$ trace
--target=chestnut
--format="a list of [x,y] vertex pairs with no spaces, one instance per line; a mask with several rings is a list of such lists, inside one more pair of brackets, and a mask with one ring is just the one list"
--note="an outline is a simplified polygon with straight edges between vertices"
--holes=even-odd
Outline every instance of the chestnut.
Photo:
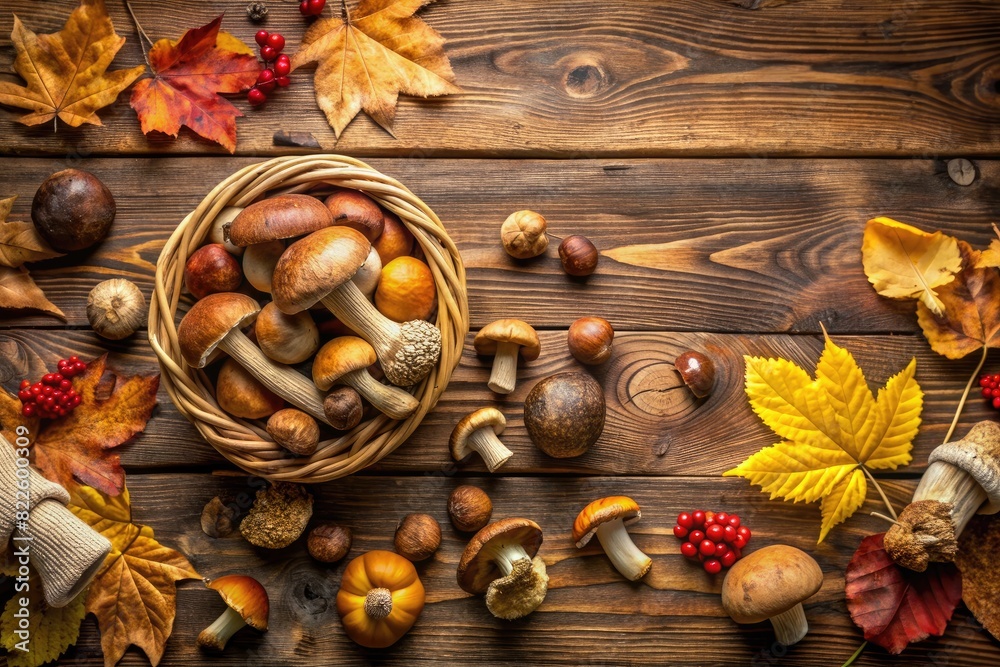
[[208,244],[195,251],[189,258],[185,266],[184,277],[185,284],[189,292],[197,299],[201,299],[208,295],[223,292],[231,292],[237,290],[242,282],[243,276],[239,263],[221,244]]
[[599,365],[604,363],[610,358],[612,351],[612,345],[615,333],[611,324],[605,319],[598,317],[582,317],[573,322],[568,331],[567,340],[569,351],[576,360],[586,365]]
[[447,508],[452,523],[457,530],[464,532],[476,532],[489,523],[493,508],[491,499],[486,492],[479,488],[471,485],[462,485],[455,488],[449,496]]
[[114,220],[116,213],[116,203],[110,191],[97,177],[88,172],[75,169],[66,169],[50,175],[38,189],[32,202],[31,217],[38,231],[55,250],[62,252],[72,252],[91,247],[105,238]]
[[715,369],[714,362],[707,356],[697,351],[687,350],[676,358],[674,365],[685,384],[697,398],[705,398],[711,393],[715,383]]
[[565,272],[570,276],[581,277],[589,276],[596,270],[599,255],[596,246],[586,237],[579,235],[572,235],[563,239],[558,248],[559,255]]
[[344,558],[350,550],[353,539],[351,529],[332,522],[324,522],[315,526],[310,532],[307,538],[307,552],[316,560],[325,563],[334,563]]
[[410,561],[416,562],[428,559],[436,552],[440,545],[441,539],[441,532],[440,525],[432,516],[425,514],[408,514],[401,521],[397,527],[394,539],[394,546],[397,553]]

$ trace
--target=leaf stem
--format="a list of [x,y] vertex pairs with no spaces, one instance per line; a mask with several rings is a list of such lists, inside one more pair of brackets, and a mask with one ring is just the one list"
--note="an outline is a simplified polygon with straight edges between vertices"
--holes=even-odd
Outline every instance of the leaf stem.
[[894,525],[902,525],[896,520],[888,516],[878,512],[870,512],[870,515],[879,518],[888,522]]
[[868,641],[864,641],[854,653],[841,667],[850,667],[856,660],[860,655],[867,645]]
[[989,348],[984,344],[979,363],[968,380],[954,416],[943,442],[946,443],[950,441],[956,428],[971,390],[975,382],[985,363],[988,353]]
[[151,72],[153,68],[149,60],[147,53],[147,48],[142,43],[143,38],[148,44],[150,49],[153,47],[154,43],[142,27],[137,18],[130,4],[129,0],[124,0],[124,4],[132,20],[140,39],[140,47],[145,61]]
[[868,469],[862,465],[861,468],[864,473],[880,495],[893,520],[897,520],[898,516],[880,485]]

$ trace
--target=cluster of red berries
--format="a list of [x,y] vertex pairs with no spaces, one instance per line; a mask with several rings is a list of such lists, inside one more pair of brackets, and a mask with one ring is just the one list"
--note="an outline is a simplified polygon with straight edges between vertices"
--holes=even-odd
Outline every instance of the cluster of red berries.
[[982,389],[982,396],[991,403],[994,409],[1000,410],[1000,374],[983,374],[979,380],[979,384]]
[[698,559],[709,574],[717,574],[724,568],[731,567],[742,555],[742,550],[750,540],[751,532],[748,527],[741,525],[740,516],[723,512],[714,513],[710,511],[697,510],[690,513],[685,512],[678,515],[677,522],[673,529],[673,533],[682,543],[680,548],[681,554],[690,559]]
[[33,384],[26,380],[22,380],[18,396],[22,403],[22,414],[27,417],[36,416],[40,418],[52,419],[65,416],[81,404],[81,396],[76,392],[70,379],[86,370],[86,364],[77,357],[73,356],[58,362],[58,372],[45,374],[41,380]]
[[281,34],[260,30],[255,34],[255,41],[260,47],[260,56],[266,63],[274,63],[261,71],[255,84],[248,92],[248,102],[255,107],[266,103],[268,94],[272,92],[276,86],[287,87],[290,83],[290,77],[291,65],[289,56],[281,53],[285,45],[285,39]]
[[301,13],[305,16],[317,16],[321,14],[326,4],[326,0],[301,0],[299,8]]

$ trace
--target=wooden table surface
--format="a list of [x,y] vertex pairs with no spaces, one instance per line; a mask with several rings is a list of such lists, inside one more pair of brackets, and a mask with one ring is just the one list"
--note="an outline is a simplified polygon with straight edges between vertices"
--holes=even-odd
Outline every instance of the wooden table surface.
[[[91,170],[111,186],[119,205],[112,235],[94,251],[38,265],[31,275],[68,317],[65,327],[47,316],[3,317],[0,340],[18,342],[50,363],[64,355],[93,356],[110,347],[115,365],[129,371],[151,373],[157,368],[144,334],[110,346],[89,330],[84,311],[86,294],[100,279],[129,277],[149,296],[155,262],[169,232],[217,181],[252,161],[306,150],[273,145],[277,130],[310,132],[326,151],[357,156],[405,183],[437,212],[460,247],[468,272],[473,331],[498,317],[521,317],[543,331],[543,355],[524,367],[517,391],[500,401],[487,390],[488,364],[468,348],[446,394],[409,443],[366,473],[313,488],[319,517],[349,524],[356,535],[353,554],[390,546],[396,521],[407,512],[429,512],[443,525],[443,545],[431,562],[418,566],[430,601],[414,630],[389,651],[365,651],[345,638],[333,604],[343,566],[323,567],[309,560],[301,543],[279,552],[256,551],[237,536],[216,541],[201,533],[198,520],[203,503],[219,493],[253,493],[258,483],[233,471],[175,410],[165,395],[145,434],[122,450],[137,519],[152,526],[161,541],[184,551],[205,576],[241,570],[262,580],[272,596],[271,631],[239,633],[220,657],[199,652],[194,637],[220,613],[216,594],[194,581],[180,586],[177,619],[162,665],[234,665],[840,665],[864,641],[844,608],[844,568],[862,537],[885,528],[867,512],[881,508],[874,498],[818,547],[819,506],[773,502],[744,481],[720,474],[775,439],[749,409],[742,387],[742,354],[782,355],[812,369],[821,347],[820,324],[854,353],[876,387],[915,356],[927,404],[911,467],[879,477],[897,508],[906,503],[931,449],[941,441],[973,361],[947,361],[931,352],[917,327],[913,304],[881,300],[868,285],[859,261],[863,222],[879,213],[985,245],[1000,209],[1000,136],[1000,4],[993,0],[651,0],[612,3],[589,0],[438,0],[422,16],[443,35],[463,94],[445,98],[399,101],[395,139],[362,116],[337,141],[314,102],[308,73],[264,108],[240,118],[236,157],[182,130],[180,139],[142,135],[126,94],[100,114],[105,127],[22,128],[13,109],[1,111],[2,194],[18,194],[13,219],[27,219],[34,190],[49,173],[70,166]],[[697,507],[736,510],[754,530],[754,545],[783,542],[811,551],[824,569],[825,585],[806,607],[811,633],[789,651],[775,644],[769,624],[735,627],[719,605],[720,582],[682,560],[671,530],[676,513]],[[468,481],[489,490],[498,516],[527,516],[541,523],[551,588],[543,607],[523,621],[501,622],[456,586],[455,570],[464,542],[448,523],[445,505],[450,489]],[[565,350],[565,329],[583,314],[607,317],[619,333],[611,362],[593,372],[606,389],[609,411],[605,433],[589,454],[574,460],[549,460],[532,446],[523,427],[520,404],[536,379],[577,366]],[[642,583],[625,583],[597,548],[575,549],[569,536],[575,514],[591,498],[620,493],[635,497],[644,514],[631,533],[655,564]],[[551,247],[548,260],[516,264],[500,247],[497,228],[508,213],[524,207],[544,213],[554,234],[587,234],[603,253],[597,274],[585,282],[566,279]],[[898,658],[870,645],[857,665],[998,665],[1000,647],[960,606],[945,636],[915,644]],[[510,420],[506,440],[515,456],[500,474],[489,475],[478,460],[456,466],[448,455],[447,436],[461,413],[497,403]],[[223,27],[251,43],[255,27],[244,19],[244,0],[137,0],[134,9],[151,37],[173,37],[226,11]],[[13,12],[37,33],[59,30],[75,0],[5,0],[0,8],[0,71],[11,71]],[[689,346],[710,352],[721,368],[716,392],[700,403],[678,387],[671,360]],[[294,2],[272,0],[268,28],[281,30],[294,50],[304,26]],[[107,0],[117,31],[128,38],[115,67],[142,63],[140,44],[121,2]],[[89,619],[64,664],[103,665],[96,625]],[[977,178],[960,187],[946,173],[951,158],[971,158]],[[958,431],[994,414],[973,399]],[[148,664],[134,648],[121,664]]]

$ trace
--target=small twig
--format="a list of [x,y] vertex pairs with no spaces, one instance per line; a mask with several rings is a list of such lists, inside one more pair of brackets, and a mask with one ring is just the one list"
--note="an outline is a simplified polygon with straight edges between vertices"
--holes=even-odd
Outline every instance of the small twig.
[[868,641],[864,641],[855,652],[841,667],[850,667],[856,660],[860,655],[864,649],[867,645]]
[[956,428],[971,390],[975,382],[985,363],[988,353],[988,347],[984,345],[979,363],[968,380],[954,416],[943,442],[945,443],[949,442]]
[[879,518],[888,522],[894,525],[901,526],[902,524],[896,520],[888,516],[878,512],[870,512],[870,515]]
[[150,49],[153,47],[154,43],[144,30],[138,20],[130,4],[129,0],[124,0],[125,7],[133,21],[135,27],[140,38],[140,47],[147,66],[152,72],[152,67],[147,54],[147,48],[141,44],[143,39],[148,43]]
[[873,476],[869,470],[862,465],[861,468],[862,470],[869,480],[874,486],[881,497],[893,520],[898,519],[897,514],[891,504],[883,490],[877,481]]

